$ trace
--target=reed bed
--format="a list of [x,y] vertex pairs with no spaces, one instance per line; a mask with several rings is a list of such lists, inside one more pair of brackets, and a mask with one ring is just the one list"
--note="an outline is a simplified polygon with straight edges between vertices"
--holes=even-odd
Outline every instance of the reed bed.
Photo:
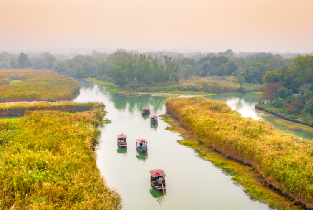
[[197,138],[198,143],[204,147],[211,147],[219,151],[226,156],[253,167],[258,174],[270,185],[279,190],[284,194],[301,203],[309,208],[313,208],[313,145],[312,141],[306,139],[302,139],[290,133],[284,133],[274,128],[274,126],[262,120],[255,120],[243,117],[237,112],[232,110],[226,103],[213,100],[206,99],[202,97],[194,97],[190,98],[170,98],[166,100],[167,110],[173,114],[186,128],[194,133]]
[[14,102],[0,103],[0,116],[21,116],[25,114],[25,112],[29,111],[40,110],[53,110],[67,112],[71,113],[87,111],[87,110],[94,109],[103,105],[102,103],[90,102],[82,103],[78,103],[69,101],[53,102],[38,101],[34,101],[32,102]]
[[18,80],[23,80],[23,82],[7,85],[9,84],[0,86],[0,102],[7,102],[11,101],[15,102],[22,101],[49,101],[70,100],[75,93],[79,90],[79,86],[77,82],[72,78],[59,75],[54,72],[46,70],[31,70],[19,69],[17,70],[0,70],[0,76],[4,78],[8,78]]
[[97,127],[105,114],[104,105],[91,108],[91,110],[79,113],[69,113],[52,110],[46,111],[35,111],[26,113],[24,117],[14,120],[0,120],[0,205],[0,209],[120,209],[121,197],[106,185],[98,170],[93,149],[97,141],[98,132]]

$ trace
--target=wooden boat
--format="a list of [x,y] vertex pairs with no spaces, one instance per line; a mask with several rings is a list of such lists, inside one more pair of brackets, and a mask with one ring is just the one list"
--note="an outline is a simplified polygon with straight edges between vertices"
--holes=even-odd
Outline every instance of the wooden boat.
[[150,115],[150,120],[151,124],[155,124],[154,125],[158,124],[158,115]]
[[126,138],[128,137],[122,133],[123,134],[117,135],[117,144],[121,147],[126,147],[127,145]]
[[151,185],[155,187],[158,190],[166,190],[166,186],[165,177],[166,175],[163,170],[159,169],[155,169],[155,170],[148,171],[150,172],[150,179]]
[[148,108],[143,108],[142,115],[149,115],[150,113],[150,109]]
[[147,140],[143,139],[137,139],[136,142],[136,149],[141,152],[144,153],[148,151],[147,144],[148,143]]

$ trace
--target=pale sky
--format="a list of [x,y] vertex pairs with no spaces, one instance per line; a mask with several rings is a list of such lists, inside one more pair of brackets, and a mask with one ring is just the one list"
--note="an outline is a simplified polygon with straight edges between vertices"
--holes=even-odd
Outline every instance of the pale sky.
[[158,50],[169,49],[194,49],[207,52],[225,51],[227,49],[232,49],[237,52],[241,51],[252,52],[260,51],[297,52],[313,52],[313,0],[110,0],[0,0],[0,51],[21,50],[47,50],[57,48],[85,47],[92,48],[109,48],[113,49],[120,48],[128,49],[151,48]]

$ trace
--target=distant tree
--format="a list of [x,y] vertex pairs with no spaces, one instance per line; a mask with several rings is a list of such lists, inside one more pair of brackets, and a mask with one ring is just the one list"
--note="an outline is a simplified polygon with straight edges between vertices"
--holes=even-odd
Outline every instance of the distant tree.
[[17,69],[18,67],[18,62],[17,64],[16,60],[12,59],[10,59],[10,67],[14,69]]
[[193,69],[191,65],[186,64],[184,65],[183,65],[180,71],[180,72],[182,76],[185,80],[190,79],[192,76],[192,69]]
[[280,89],[277,95],[278,98],[286,99],[287,97],[293,95],[293,91],[292,90],[285,87],[284,87]]
[[276,98],[278,93],[283,86],[282,82],[277,82],[275,83],[270,83],[268,84],[264,87],[260,88],[260,92],[261,91],[265,92],[263,93],[263,97],[262,98],[270,101],[271,102]]
[[300,99],[296,98],[292,98],[290,103],[285,104],[285,108],[291,113],[295,113],[299,114],[300,111],[303,107],[303,103]]
[[311,100],[307,102],[304,108],[305,112],[308,114],[312,115],[313,113],[313,100]]
[[28,58],[27,54],[25,54],[22,52],[21,52],[18,58],[18,64],[19,68],[25,68],[30,66],[30,62]]
[[46,66],[50,69],[52,69],[55,61],[56,61],[56,59],[53,55],[49,55],[45,57],[46,62],[47,60],[47,65],[49,66]]
[[245,81],[244,77],[240,74],[238,74],[236,80],[236,81],[240,86],[241,92],[243,92],[242,86],[245,82]]

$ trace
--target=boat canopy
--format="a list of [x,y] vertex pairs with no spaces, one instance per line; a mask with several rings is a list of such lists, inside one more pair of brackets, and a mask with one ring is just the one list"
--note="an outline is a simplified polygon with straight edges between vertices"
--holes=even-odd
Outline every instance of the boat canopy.
[[150,115],[150,118],[158,118],[158,115]]
[[162,175],[166,176],[166,175],[163,170],[159,169],[157,169],[149,171],[152,177],[153,176],[157,176]]
[[123,134],[117,135],[117,138],[127,138],[127,136],[122,133]]
[[137,139],[136,142],[139,143],[147,143],[148,141],[144,139]]
[[144,111],[148,110],[147,111],[151,109],[149,108],[143,108]]

